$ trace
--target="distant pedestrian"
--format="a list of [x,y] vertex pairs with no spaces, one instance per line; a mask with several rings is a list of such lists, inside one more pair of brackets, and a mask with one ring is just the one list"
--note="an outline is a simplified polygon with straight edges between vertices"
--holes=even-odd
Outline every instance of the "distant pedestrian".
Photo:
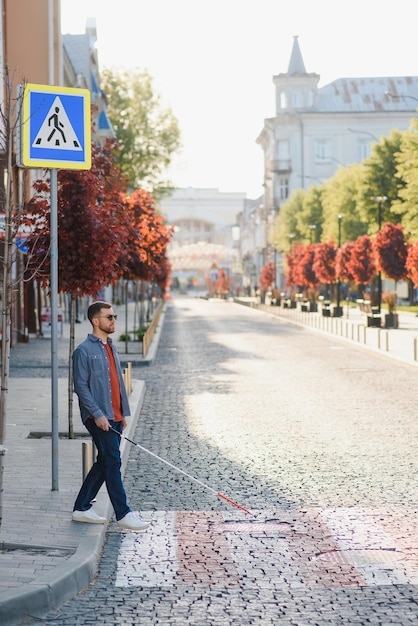
[[110,428],[115,428],[120,434],[126,426],[126,416],[130,415],[129,403],[116,350],[109,335],[115,332],[116,316],[110,303],[97,301],[89,306],[87,316],[92,325],[92,333],[89,333],[85,341],[76,348],[73,354],[74,388],[78,397],[82,421],[91,435],[98,451],[97,459],[86,477],[75,502],[72,517],[73,521],[101,524],[106,522],[106,518],[101,517],[92,509],[92,503],[103,483],[105,483],[115,514],[118,526],[137,531],[146,530],[150,525],[141,519],[138,512],[132,512],[127,503],[126,493],[123,485],[121,473],[120,436]]

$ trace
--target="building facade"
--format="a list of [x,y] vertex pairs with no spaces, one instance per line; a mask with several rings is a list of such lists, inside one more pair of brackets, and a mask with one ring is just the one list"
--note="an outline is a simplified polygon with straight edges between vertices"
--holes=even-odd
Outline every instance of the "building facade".
[[250,222],[241,223],[241,241],[248,239],[245,230],[253,231],[255,221],[260,231],[258,246],[254,249],[252,261],[257,267],[258,274],[261,264],[272,256],[273,250],[268,243],[269,227],[292,192],[298,189],[307,189],[312,185],[322,184],[334,175],[339,167],[361,162],[370,155],[372,144],[389,135],[392,129],[406,130],[418,107],[418,76],[401,77],[341,78],[319,88],[320,74],[307,73],[297,36],[293,43],[287,72],[273,76],[275,91],[275,116],[264,120],[264,125],[256,140],[264,154],[264,194],[250,216]]
[[160,202],[161,211],[175,231],[169,251],[169,257],[172,267],[172,284],[178,284],[183,290],[190,287],[205,288],[209,272],[224,266],[234,277],[234,283],[241,280],[235,277],[240,273],[238,254],[236,215],[241,213],[246,201],[246,194],[239,192],[222,192],[217,189],[188,187],[175,189],[171,195]]
[[293,190],[324,182],[335,174],[339,166],[347,166],[361,161],[369,156],[372,143],[380,140],[382,136],[389,136],[391,129],[406,130],[418,107],[418,76],[407,77],[340,78],[322,87],[318,86],[320,75],[306,71],[297,37],[295,36],[287,73],[274,75],[276,116],[265,120],[263,128],[257,140],[264,153],[264,181],[265,191],[263,202],[267,210],[277,211]]
[[94,141],[104,144],[107,138],[114,137],[114,132],[107,114],[107,105],[105,96],[100,87],[100,78],[97,49],[96,45],[97,39],[96,18],[88,18],[86,26],[86,32],[82,34],[66,34],[62,35],[63,51],[63,68],[64,86],[70,87],[89,89],[91,95],[92,113],[94,123],[92,136]]

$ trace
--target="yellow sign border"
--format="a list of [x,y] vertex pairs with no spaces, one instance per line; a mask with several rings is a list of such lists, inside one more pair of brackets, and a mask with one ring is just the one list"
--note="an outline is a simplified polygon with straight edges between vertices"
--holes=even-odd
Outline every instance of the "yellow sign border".
[[[90,91],[86,89],[40,85],[31,83],[27,83],[24,88],[22,115],[22,165],[25,167],[38,167],[48,169],[63,169],[86,170],[91,169],[91,131],[90,108]],[[68,160],[56,160],[35,159],[30,157],[30,121],[29,98],[31,92],[39,92],[52,93],[58,95],[70,95],[79,96],[84,98],[84,153],[85,157],[82,162],[76,162]]]

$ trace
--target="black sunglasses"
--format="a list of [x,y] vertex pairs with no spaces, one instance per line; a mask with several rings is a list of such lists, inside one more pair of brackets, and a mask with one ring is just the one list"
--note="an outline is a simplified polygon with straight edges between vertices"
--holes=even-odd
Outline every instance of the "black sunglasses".
[[112,315],[110,314],[105,316],[101,316],[99,317],[105,318],[109,320],[115,320],[116,322],[117,318],[117,315]]

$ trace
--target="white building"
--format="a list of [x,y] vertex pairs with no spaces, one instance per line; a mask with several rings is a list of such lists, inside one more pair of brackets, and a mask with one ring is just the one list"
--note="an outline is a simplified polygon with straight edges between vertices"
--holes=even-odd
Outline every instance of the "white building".
[[188,187],[175,189],[171,195],[160,202],[160,209],[170,225],[174,227],[174,235],[168,255],[172,266],[172,284],[179,280],[183,287],[192,287],[205,288],[207,276],[213,266],[219,268],[223,267],[235,275],[240,273],[237,244],[234,240],[237,214],[243,210],[247,194],[240,192],[222,192],[217,189]]
[[[287,72],[274,76],[276,112],[274,117],[265,119],[263,128],[256,141],[262,148],[264,155],[264,194],[256,215],[264,242],[254,251],[253,260],[259,272],[259,264],[271,258],[272,250],[267,250],[267,235],[268,225],[280,211],[280,207],[295,189],[308,189],[312,184],[321,184],[334,175],[340,165],[346,166],[363,160],[370,155],[372,143],[380,140],[382,136],[388,136],[392,129],[406,130],[416,113],[418,102],[418,77],[395,77],[341,78],[319,88],[320,75],[306,71],[297,36],[295,36]],[[252,230],[253,224],[241,224],[241,231],[247,227]]]
[[388,135],[392,129],[406,130],[418,107],[418,76],[406,77],[340,78],[325,86],[319,87],[320,74],[306,72],[297,37],[295,36],[287,73],[281,73],[273,77],[275,88],[276,116],[265,120],[264,127],[257,139],[264,153],[264,177],[265,187],[264,206],[269,210],[277,211],[293,190],[308,187],[314,183],[320,184],[333,176],[340,165],[348,165],[361,161],[370,154],[371,144]]

